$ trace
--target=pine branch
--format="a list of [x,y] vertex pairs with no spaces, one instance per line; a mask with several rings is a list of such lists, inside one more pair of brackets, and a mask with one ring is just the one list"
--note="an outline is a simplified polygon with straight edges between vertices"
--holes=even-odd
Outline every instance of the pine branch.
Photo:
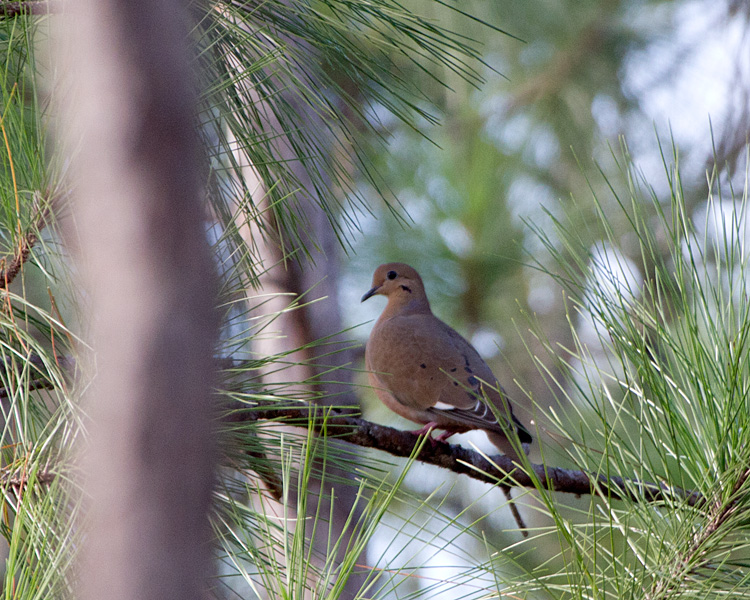
[[[660,502],[673,498],[683,499],[690,507],[704,503],[704,497],[698,492],[616,476],[593,476],[583,471],[530,463],[526,468],[519,468],[508,457],[501,455],[487,458],[478,452],[459,446],[442,443],[424,444],[417,457],[420,462],[437,466],[494,485],[501,481],[504,486],[535,488],[535,479],[547,490],[583,495],[596,495],[609,500],[627,499],[635,501]],[[258,402],[255,405],[231,412],[226,418],[230,422],[244,422],[264,420],[280,420],[286,425],[312,428],[319,435],[337,438],[362,447],[375,448],[399,457],[410,457],[421,438],[411,432],[376,424],[363,419],[345,415],[335,410],[301,403],[283,406],[273,402]]]

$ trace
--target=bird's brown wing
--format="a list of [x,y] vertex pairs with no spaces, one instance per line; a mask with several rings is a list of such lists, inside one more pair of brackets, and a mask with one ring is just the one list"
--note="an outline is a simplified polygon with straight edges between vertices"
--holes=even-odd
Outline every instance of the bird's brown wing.
[[[453,364],[447,372],[451,374],[451,384],[445,387],[436,406],[431,411],[438,411],[460,423],[504,434],[509,429],[517,429],[521,443],[530,443],[532,439],[529,433],[513,414],[511,405],[504,390],[497,381],[489,367],[471,344],[446,324],[441,322],[444,339],[448,340],[452,349],[449,355]],[[456,370],[456,362],[460,365]]]

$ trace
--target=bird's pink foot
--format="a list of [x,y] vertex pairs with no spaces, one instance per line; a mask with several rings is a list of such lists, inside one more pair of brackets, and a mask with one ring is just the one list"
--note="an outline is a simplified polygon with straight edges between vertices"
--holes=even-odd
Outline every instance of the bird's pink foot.
[[430,443],[434,448],[437,443],[437,441],[430,435],[432,431],[439,425],[435,422],[430,422],[425,425],[421,429],[412,431],[410,432],[418,436],[427,435]]
[[435,422],[430,422],[425,425],[421,429],[412,431],[410,432],[418,436],[425,435],[429,435],[432,431],[432,430],[436,428],[438,424]]

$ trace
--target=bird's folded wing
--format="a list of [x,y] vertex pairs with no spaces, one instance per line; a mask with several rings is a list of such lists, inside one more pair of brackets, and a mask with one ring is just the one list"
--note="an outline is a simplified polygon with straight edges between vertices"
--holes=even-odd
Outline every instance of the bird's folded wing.
[[435,420],[444,422],[448,419],[455,422],[460,427],[476,428],[506,434],[510,430],[516,431],[522,443],[532,443],[532,437],[528,431],[512,412],[508,405],[507,412],[500,408],[500,421],[484,401],[477,401],[473,409],[459,409],[446,404],[440,403],[425,412],[435,415]]

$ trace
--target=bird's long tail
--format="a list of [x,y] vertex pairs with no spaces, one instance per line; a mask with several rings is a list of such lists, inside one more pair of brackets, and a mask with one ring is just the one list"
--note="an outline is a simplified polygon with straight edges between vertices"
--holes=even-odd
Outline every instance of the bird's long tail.
[[[522,460],[517,451],[518,442],[512,443],[504,434],[492,431],[486,431],[488,438],[498,449],[515,463],[522,464]],[[511,487],[504,485],[500,485],[507,499],[509,507],[516,522],[524,537],[528,537],[528,533],[526,525],[511,494]],[[528,454],[529,448],[529,444],[524,442],[519,431],[519,437],[523,451]]]
[[511,488],[507,486],[501,486],[504,494],[508,502],[509,507],[514,518],[524,538],[528,537],[529,533],[526,525],[511,494]]

